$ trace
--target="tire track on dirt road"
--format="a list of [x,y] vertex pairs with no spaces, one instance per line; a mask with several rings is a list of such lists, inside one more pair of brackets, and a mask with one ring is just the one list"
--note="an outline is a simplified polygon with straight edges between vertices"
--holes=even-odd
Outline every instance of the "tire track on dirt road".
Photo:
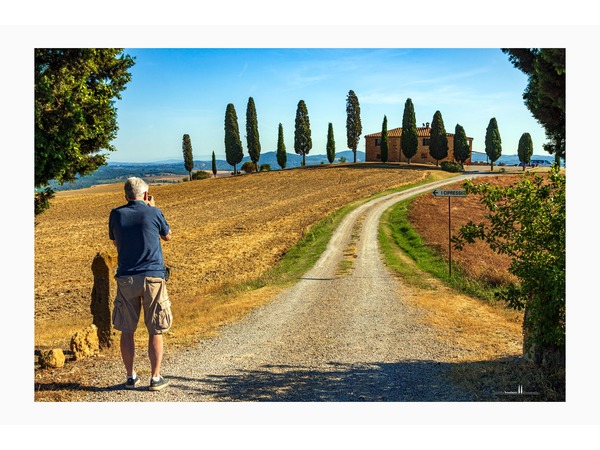
[[[240,322],[224,327],[220,335],[191,348],[171,354],[167,349],[162,371],[172,384],[161,392],[150,392],[144,384],[136,392],[123,389],[123,370],[119,362],[103,363],[104,380],[81,401],[161,401],[166,402],[245,401],[470,401],[472,395],[451,384],[444,374],[452,354],[462,351],[436,339],[435,332],[419,320],[422,313],[408,302],[402,284],[386,268],[380,258],[377,234],[381,214],[398,201],[474,176],[470,174],[452,178],[373,199],[356,208],[346,216],[334,233],[327,248],[315,265],[292,287],[280,293],[269,303],[255,310]],[[335,274],[356,225],[360,227],[357,244],[357,255],[352,272],[341,277]]]

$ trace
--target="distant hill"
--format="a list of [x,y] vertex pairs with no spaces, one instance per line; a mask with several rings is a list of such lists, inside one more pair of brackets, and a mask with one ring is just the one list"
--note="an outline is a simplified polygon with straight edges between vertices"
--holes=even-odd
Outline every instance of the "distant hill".
[[[501,155],[499,159],[494,164],[499,165],[513,166],[518,165],[520,161],[518,155],[515,154],[511,155]],[[487,162],[488,160],[486,153],[473,151],[471,160],[474,162]],[[554,163],[554,155],[532,155],[531,160],[542,160],[548,162],[550,165]],[[561,161],[561,166],[564,166],[564,160]]]
[[[280,168],[277,161],[276,152],[268,152],[260,155],[259,165],[265,164],[269,164],[272,170],[279,170]],[[309,154],[305,157],[307,166],[312,165],[329,164],[326,154],[313,155]],[[287,157],[286,168],[291,168],[300,167],[302,162],[302,156],[295,154],[287,153]],[[212,170],[212,161],[195,161],[194,170]],[[334,163],[340,162],[340,158],[346,158],[346,161],[353,162],[353,151],[343,151],[336,154],[336,158]],[[223,160],[217,160],[217,170],[229,171],[233,171],[233,167]],[[364,162],[365,158],[365,153],[357,150],[357,162]],[[238,170],[247,161],[252,160],[247,155],[238,166]],[[182,165],[183,161],[179,163]]]
[[[172,175],[189,175],[184,166],[183,158],[179,160],[168,160],[144,163],[128,162],[110,162],[106,165],[101,167],[92,174],[77,179],[75,183],[66,183],[62,186],[53,181],[49,185],[57,191],[64,190],[81,189],[100,184],[108,184],[125,181],[128,177],[135,176],[143,178],[148,177],[156,177]],[[268,152],[260,155],[259,164],[269,164],[272,170],[279,170],[275,152]],[[310,155],[306,155],[306,166],[312,165],[329,164],[326,155]],[[286,168],[293,168],[301,166],[302,156],[295,154],[287,153],[287,159]],[[212,161],[199,161],[194,161],[194,171],[201,170],[212,171]],[[339,163],[341,158],[345,158],[349,162],[353,162],[353,151],[343,151],[336,154],[335,163]],[[216,160],[217,171],[233,171],[233,167],[223,160]],[[365,162],[365,152],[357,151],[357,162]],[[238,166],[238,171],[242,164],[250,159],[247,155]]]

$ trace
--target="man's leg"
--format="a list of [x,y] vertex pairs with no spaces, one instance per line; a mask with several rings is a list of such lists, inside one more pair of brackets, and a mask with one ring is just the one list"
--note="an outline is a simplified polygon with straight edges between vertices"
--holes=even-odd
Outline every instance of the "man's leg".
[[135,351],[134,333],[128,333],[122,332],[120,340],[120,348],[123,361],[127,372],[127,376],[133,376],[133,370]]
[[162,334],[155,334],[153,335],[149,335],[148,352],[151,365],[152,377],[158,377],[160,374],[160,370],[163,354],[163,339]]

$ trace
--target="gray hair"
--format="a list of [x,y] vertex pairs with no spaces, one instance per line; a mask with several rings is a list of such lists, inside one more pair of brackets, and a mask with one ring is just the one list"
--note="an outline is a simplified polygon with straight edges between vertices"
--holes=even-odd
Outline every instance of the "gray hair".
[[143,198],[144,193],[148,191],[148,185],[140,178],[135,177],[131,177],[126,180],[124,187],[125,195],[128,200],[131,200]]

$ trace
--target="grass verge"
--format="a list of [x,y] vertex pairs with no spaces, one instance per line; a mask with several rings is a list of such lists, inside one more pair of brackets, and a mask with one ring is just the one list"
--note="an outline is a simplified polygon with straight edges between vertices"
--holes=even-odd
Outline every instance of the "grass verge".
[[495,294],[500,288],[496,285],[474,280],[466,275],[459,265],[452,263],[452,274],[450,274],[448,261],[432,248],[427,245],[417,231],[412,227],[408,218],[408,210],[414,198],[399,202],[383,214],[380,222],[379,239],[386,264],[392,269],[403,276],[408,281],[417,286],[425,287],[422,277],[415,275],[414,271],[408,268],[405,263],[398,258],[397,248],[403,251],[415,264],[419,269],[442,281],[446,285],[458,291],[490,302],[495,303]]

